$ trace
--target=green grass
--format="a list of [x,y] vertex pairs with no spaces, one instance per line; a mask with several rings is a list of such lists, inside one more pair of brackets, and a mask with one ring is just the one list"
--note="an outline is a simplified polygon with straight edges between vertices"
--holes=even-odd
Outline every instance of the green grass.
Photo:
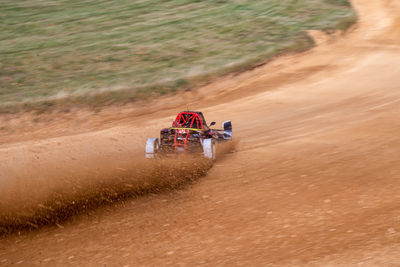
[[29,106],[36,102],[51,104],[56,99],[66,99],[80,103],[134,100],[138,98],[163,94],[192,86],[216,76],[248,68],[279,53],[304,50],[313,44],[305,35],[304,30],[311,29],[331,30],[336,28],[347,29],[355,20],[355,14],[346,0],[140,0],[1,0],[0,5],[0,105],[7,106],[24,103]]

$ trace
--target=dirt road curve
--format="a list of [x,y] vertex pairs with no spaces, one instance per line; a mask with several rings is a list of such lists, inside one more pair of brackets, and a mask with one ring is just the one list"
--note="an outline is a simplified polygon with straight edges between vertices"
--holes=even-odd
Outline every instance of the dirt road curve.
[[[192,109],[201,109],[209,120],[215,120],[219,123],[226,119],[233,120],[235,138],[240,139],[237,151],[218,161],[207,175],[181,189],[129,200],[117,207],[107,208],[58,227],[42,229],[29,234],[5,237],[0,242],[0,264],[60,266],[112,266],[207,265],[222,266],[242,265],[253,266],[280,265],[349,265],[363,263],[367,266],[398,266],[400,262],[400,20],[400,2],[396,0],[353,0],[361,22],[346,36],[329,37],[317,32],[311,32],[319,45],[311,51],[298,55],[285,56],[248,73],[224,79],[199,90],[180,95]],[[83,114],[73,120],[59,119],[40,129],[29,128],[30,135],[19,134],[1,136],[0,157],[0,170],[8,187],[27,178],[40,182],[67,176],[89,177],[93,170],[110,173],[133,162],[136,156],[142,156],[144,137],[157,134],[158,128],[170,122],[175,112],[183,107],[172,106],[168,98],[153,102],[153,114],[143,115],[135,108],[123,110],[110,109],[88,118]],[[66,135],[60,128],[67,133],[81,131],[76,135]],[[195,95],[202,100],[193,101]],[[162,106],[164,111],[155,111]]]

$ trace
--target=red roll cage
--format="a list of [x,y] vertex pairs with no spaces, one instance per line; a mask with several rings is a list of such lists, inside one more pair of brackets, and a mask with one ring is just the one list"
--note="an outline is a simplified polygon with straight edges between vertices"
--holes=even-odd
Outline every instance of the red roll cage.
[[202,114],[201,113],[184,111],[178,114],[173,124],[173,127],[180,128],[187,128],[200,129],[204,130],[207,127]]
[[179,128],[175,131],[174,140],[174,145],[175,151],[182,149],[186,152],[186,148],[190,130],[207,130],[208,127],[201,112],[195,112],[185,111],[178,114],[173,124],[173,128]]

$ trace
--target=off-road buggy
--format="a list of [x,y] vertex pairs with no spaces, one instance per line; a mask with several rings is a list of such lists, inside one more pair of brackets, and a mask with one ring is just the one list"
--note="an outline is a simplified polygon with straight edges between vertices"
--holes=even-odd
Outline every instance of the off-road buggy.
[[[202,113],[194,111],[185,111],[178,114],[171,127],[162,129],[160,132],[160,138],[148,138],[146,144],[146,158],[156,158],[163,155],[167,156],[172,155],[176,155],[182,153],[200,153],[205,157],[212,160],[216,159],[217,144],[222,142],[231,141],[232,139],[232,125],[230,120],[226,121],[222,124],[223,129],[211,129],[207,124]],[[215,125],[215,122],[211,122],[210,126]]]

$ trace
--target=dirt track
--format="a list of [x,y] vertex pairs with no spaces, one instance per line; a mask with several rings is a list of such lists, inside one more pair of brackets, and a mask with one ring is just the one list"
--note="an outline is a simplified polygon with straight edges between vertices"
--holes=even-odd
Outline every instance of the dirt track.
[[[236,151],[217,162],[207,175],[179,190],[132,199],[118,206],[98,211],[88,217],[81,217],[62,226],[44,229],[17,237],[8,237],[0,240],[0,264],[20,263],[24,265],[41,264],[51,266],[80,265],[106,266],[141,265],[260,265],[350,265],[360,263],[373,266],[399,266],[400,260],[400,2],[396,0],[353,0],[360,17],[360,23],[346,36],[328,37],[318,32],[310,32],[320,45],[307,53],[281,57],[264,66],[244,74],[224,79],[194,92],[187,92],[181,96],[191,109],[201,109],[209,120],[215,120],[219,123],[226,119],[233,120],[235,138],[241,139]],[[159,128],[168,123],[182,106],[171,106],[168,97],[154,102],[153,109],[128,108],[122,111],[112,107],[96,115],[81,114],[80,119],[59,119],[40,129],[25,127],[31,134],[3,135],[0,139],[0,168],[3,190],[27,179],[35,179],[51,188],[60,177],[92,177],[94,173],[112,173],[135,162],[136,157],[142,157],[145,136],[156,135]],[[140,115],[140,110],[155,111],[149,115]],[[35,195],[29,187],[19,190]],[[192,103],[194,94],[202,100]],[[69,128],[64,132],[57,131],[62,127]],[[108,121],[110,126],[99,126]]]

